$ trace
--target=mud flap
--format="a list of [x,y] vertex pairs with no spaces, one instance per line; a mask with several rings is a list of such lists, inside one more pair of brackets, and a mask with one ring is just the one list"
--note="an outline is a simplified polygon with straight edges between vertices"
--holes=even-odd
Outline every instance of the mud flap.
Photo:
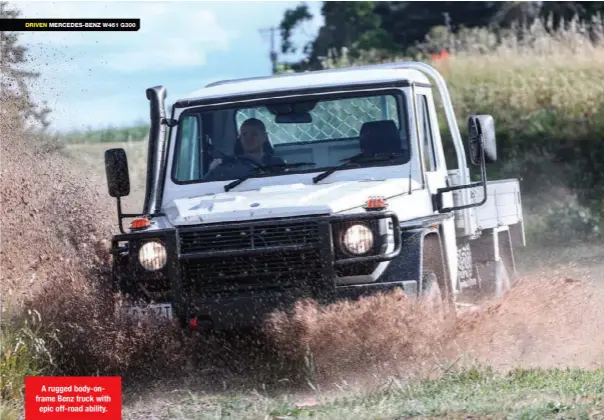
[[502,258],[494,262],[495,268],[495,278],[496,288],[495,293],[496,297],[501,297],[509,290],[511,286],[511,282],[509,274]]
[[[503,260],[500,259],[496,261],[488,261],[482,264],[482,267],[475,266],[475,274],[477,279],[478,287],[482,294],[492,297],[499,298],[504,296],[511,286],[511,280]],[[482,279],[487,279],[486,281]]]

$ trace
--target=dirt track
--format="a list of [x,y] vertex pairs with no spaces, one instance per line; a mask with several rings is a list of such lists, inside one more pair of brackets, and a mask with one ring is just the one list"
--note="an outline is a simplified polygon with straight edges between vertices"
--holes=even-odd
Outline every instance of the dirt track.
[[[476,314],[464,314],[456,324],[445,328],[446,338],[439,343],[432,341],[443,328],[430,324],[419,332],[396,301],[382,303],[385,316],[368,318],[363,308],[339,312],[340,316],[347,317],[346,328],[333,328],[334,312],[313,313],[300,321],[304,332],[291,342],[283,341],[281,345],[297,351],[303,340],[315,354],[316,361],[328,364],[341,359],[333,355],[347,355],[357,366],[379,354],[402,354],[401,359],[377,361],[391,373],[394,365],[431,370],[443,357],[452,362],[468,355],[498,367],[562,365],[588,367],[604,363],[604,248],[582,245],[549,251],[531,249],[521,259],[524,278],[507,298]],[[60,307],[52,306],[52,290],[45,290],[49,297],[41,301],[50,317],[60,315],[69,322],[88,322],[80,334],[73,330],[67,338],[76,338],[72,349],[77,357],[119,369],[136,365],[137,360],[153,351],[161,356],[180,357],[163,344],[156,349],[153,337],[104,320],[103,303],[98,302],[89,283],[98,281],[98,277],[88,278],[92,262],[102,267],[105,254],[99,245],[115,228],[114,202],[106,195],[101,148],[90,154],[96,158],[85,162],[93,168],[73,173],[66,170],[74,166],[82,169],[82,161],[62,157],[54,152],[40,152],[32,142],[2,146],[2,200],[7,211],[3,220],[2,268],[11,293],[31,296],[46,285],[60,291]],[[223,343],[197,343],[187,351],[199,356],[199,348],[204,348],[204,358],[185,358],[171,366],[183,366],[189,377],[175,373],[176,380],[163,380],[164,370],[157,365],[145,366],[156,378],[146,389],[158,387],[163,397],[151,398],[159,403],[167,397],[165,391],[180,388],[216,392],[218,387],[228,391],[249,390],[271,376],[274,360],[259,355],[252,363],[245,362],[250,350],[229,348],[229,358]],[[326,367],[327,382],[360,379],[370,384],[372,369],[356,372],[336,364]],[[78,307],[95,315],[93,320],[83,320]],[[140,173],[138,163],[131,161],[131,172]],[[367,359],[354,359],[361,352]],[[593,287],[585,282],[593,280]]]
[[[463,350],[473,353],[479,360],[500,368],[531,367],[572,367],[593,368],[604,364],[604,249],[599,250],[579,247],[573,250],[559,250],[550,256],[560,261],[556,265],[547,267],[545,262],[541,268],[530,270],[529,274],[525,275],[502,302],[495,304],[484,314],[471,321],[465,320],[460,332],[455,341],[460,343]],[[582,248],[585,256],[571,261],[563,261],[580,248]]]
[[[505,370],[521,367],[572,367],[593,368],[604,364],[604,251],[586,245],[569,249],[559,249],[548,252],[550,259],[558,260],[559,264],[548,269],[536,269],[525,264],[522,268],[528,272],[503,301],[495,302],[478,313],[460,315],[458,324],[450,329],[440,349],[429,349],[420,357],[400,361],[368,369],[340,369],[333,367],[331,374],[321,385],[321,401],[327,401],[346,393],[383,386],[388,376],[399,374],[402,380],[420,368],[421,374],[459,367],[477,362]],[[169,418],[169,413],[189,405],[203,411],[203,400],[223,392],[227,394],[249,394],[254,389],[262,389],[257,383],[246,385],[246,379],[227,373],[228,369],[218,368],[209,374],[223,383],[223,390],[217,390],[212,382],[204,382],[202,370],[199,377],[157,386],[153,392],[128,399],[127,418],[136,420]],[[293,389],[266,389],[260,394],[276,397],[285,393],[299,406],[317,405],[317,395],[307,386]],[[379,333],[373,325],[366,325],[370,331],[368,339],[378,339],[384,332],[384,326]],[[573,261],[567,262],[577,252],[584,256],[580,267]],[[392,340],[396,342],[401,331],[389,330]],[[332,348],[324,351],[340,354],[346,350]],[[355,336],[355,330],[349,329],[341,333]],[[333,355],[323,356],[323,360],[331,360]],[[351,340],[341,340],[345,347]],[[192,399],[188,391],[198,396]],[[362,349],[371,351],[371,347]]]

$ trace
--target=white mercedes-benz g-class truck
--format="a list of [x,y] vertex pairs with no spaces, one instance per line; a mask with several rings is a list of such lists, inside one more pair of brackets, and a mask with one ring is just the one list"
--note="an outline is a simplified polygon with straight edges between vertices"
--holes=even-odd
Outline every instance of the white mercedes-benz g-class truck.
[[[469,115],[466,150],[444,79],[432,66],[417,62],[397,63],[216,82],[173,104],[170,118],[165,111],[166,90],[161,86],[147,89],[151,119],[145,201],[141,214],[122,214],[120,198],[130,194],[127,158],[124,149],[107,149],[105,159],[109,194],[117,200],[120,233],[112,238],[114,288],[132,299],[128,312],[140,315],[150,310],[180,321],[183,327],[219,329],[258,327],[270,312],[289,309],[299,299],[313,299],[323,304],[401,288],[410,297],[425,298],[442,309],[453,308],[466,291],[477,290],[479,296],[496,296],[506,291],[515,273],[514,246],[526,246],[519,183],[516,179],[486,181],[486,164],[497,160],[494,123],[489,115]],[[433,82],[439,92],[456,156],[457,169],[447,167],[433,95]],[[472,183],[466,158],[479,169],[480,179]],[[128,230],[123,229],[124,218],[132,219]]]

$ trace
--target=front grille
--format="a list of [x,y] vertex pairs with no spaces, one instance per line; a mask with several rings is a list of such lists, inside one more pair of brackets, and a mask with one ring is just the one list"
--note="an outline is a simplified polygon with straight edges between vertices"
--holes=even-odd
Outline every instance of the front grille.
[[194,230],[184,230],[179,232],[180,244],[180,252],[184,254],[190,253],[249,249],[258,249],[270,247],[316,244],[320,241],[318,222],[291,222],[281,225],[231,226]]
[[315,281],[321,274],[322,265],[320,251],[316,249],[301,251],[285,251],[263,254],[232,257],[207,257],[200,259],[184,261],[182,266],[185,281],[188,289],[203,293],[223,291],[231,291],[247,289],[259,289],[271,287],[279,287],[302,286],[306,283]]

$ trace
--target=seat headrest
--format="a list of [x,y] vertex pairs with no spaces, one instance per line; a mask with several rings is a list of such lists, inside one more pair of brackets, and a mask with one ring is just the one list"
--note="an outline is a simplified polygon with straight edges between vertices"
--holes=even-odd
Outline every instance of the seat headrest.
[[[244,152],[240,137],[237,137],[234,147],[234,154],[235,156],[242,155],[245,153]],[[265,155],[274,155],[275,151],[267,135],[267,140],[264,144],[263,146]]]
[[362,125],[359,136],[360,138],[360,148],[362,152],[370,154],[383,154],[401,152],[401,138],[397,127],[394,121],[390,120],[383,120],[381,121],[377,121],[367,122]]

